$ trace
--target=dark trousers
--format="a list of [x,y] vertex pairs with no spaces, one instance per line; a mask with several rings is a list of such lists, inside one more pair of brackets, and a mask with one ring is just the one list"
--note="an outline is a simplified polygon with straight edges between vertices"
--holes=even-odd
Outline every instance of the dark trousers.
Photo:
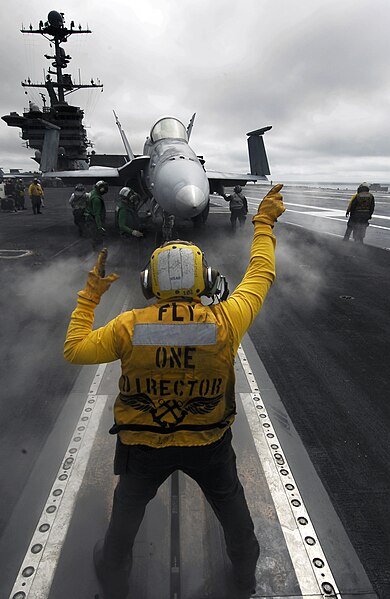
[[231,210],[230,220],[233,231],[234,229],[235,231],[237,222],[236,224],[237,219],[238,219],[241,226],[245,225],[246,218],[246,214],[244,210],[245,209],[240,209],[236,210]]
[[83,234],[85,222],[84,210],[82,209],[74,209],[73,212],[74,223],[77,227],[80,235],[81,237]]
[[347,224],[347,228],[344,235],[344,240],[347,241],[349,240],[351,235],[353,231],[353,226],[349,221]]
[[84,231],[86,232],[86,236],[91,238],[92,244],[92,248],[95,249],[102,245],[103,241],[103,234],[101,230],[97,227],[95,219],[89,216],[86,221],[84,227]]
[[235,454],[231,444],[232,433],[229,429],[219,441],[208,446],[196,447],[172,447],[155,449],[144,446],[124,446],[118,441],[115,470],[120,472],[120,478],[115,491],[111,518],[104,542],[104,558],[108,567],[119,568],[131,563],[133,543],[143,517],[147,503],[154,497],[161,484],[176,470],[180,470],[195,480],[201,488],[223,528],[228,555],[235,569],[245,576],[253,575],[259,554],[259,545],[254,532],[254,527],[248,508],[242,486],[237,475]]
[[35,214],[40,213],[41,203],[41,197],[39,196],[31,196],[32,207],[34,215]]
[[368,221],[364,220],[353,220],[349,219],[344,237],[344,240],[347,241],[349,240],[352,233],[353,233],[353,238],[355,242],[359,243],[363,243],[366,232],[369,225]]
[[26,209],[25,208],[25,199],[24,195],[17,194],[15,201],[15,205],[17,209],[22,210]]
[[363,243],[364,238],[366,234],[367,229],[369,225],[370,224],[366,221],[359,221],[361,222],[356,222],[353,227],[354,229],[354,238],[355,242],[359,243]]

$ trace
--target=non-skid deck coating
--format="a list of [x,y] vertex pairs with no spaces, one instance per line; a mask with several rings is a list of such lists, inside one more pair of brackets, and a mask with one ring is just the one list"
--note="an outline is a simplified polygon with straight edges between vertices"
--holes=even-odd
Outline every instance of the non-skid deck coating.
[[[236,360],[236,388],[238,415],[233,426],[233,443],[236,451],[238,467],[261,548],[257,569],[256,598],[340,597],[350,599],[355,596],[372,599],[376,596],[314,472],[276,393],[250,341],[246,338]],[[116,478],[112,473],[115,438],[108,434],[113,419],[112,410],[120,371],[118,363],[98,367],[91,378],[91,367],[82,370],[72,393],[84,398],[83,407],[69,446],[40,519],[32,543],[26,538],[26,558],[9,598],[16,599],[97,599],[102,597],[92,566],[92,553],[95,542],[103,536],[107,525]],[[221,527],[195,482],[180,472],[166,481],[148,507],[135,543],[130,596],[139,599],[243,599],[248,596],[238,592],[233,585]],[[72,471],[66,480],[63,475]]]

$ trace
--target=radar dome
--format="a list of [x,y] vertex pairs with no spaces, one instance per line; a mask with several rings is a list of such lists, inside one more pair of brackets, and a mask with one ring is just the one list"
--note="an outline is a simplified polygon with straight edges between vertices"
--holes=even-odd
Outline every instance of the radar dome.
[[61,14],[59,12],[55,11],[50,11],[48,15],[48,22],[49,22],[51,26],[61,28],[63,25],[63,18]]

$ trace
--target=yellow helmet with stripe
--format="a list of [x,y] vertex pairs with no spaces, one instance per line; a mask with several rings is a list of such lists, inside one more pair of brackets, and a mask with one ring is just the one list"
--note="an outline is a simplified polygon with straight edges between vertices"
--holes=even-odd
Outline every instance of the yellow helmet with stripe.
[[195,297],[203,295],[209,295],[214,289],[219,274],[208,266],[205,260],[203,252],[197,246],[192,243],[180,240],[167,242],[153,252],[148,267],[141,274],[141,284],[144,295],[149,299],[154,296],[160,299],[171,299],[175,297]]

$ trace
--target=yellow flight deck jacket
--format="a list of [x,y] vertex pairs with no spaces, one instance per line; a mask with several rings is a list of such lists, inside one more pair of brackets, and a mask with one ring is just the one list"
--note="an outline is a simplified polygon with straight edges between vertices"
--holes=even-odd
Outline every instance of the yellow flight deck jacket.
[[43,197],[43,190],[40,184],[32,183],[31,183],[28,188],[28,192],[30,197],[32,196],[36,196]]
[[153,447],[206,445],[218,440],[233,423],[236,411],[234,387],[234,359],[242,338],[256,316],[275,277],[275,265],[274,250],[276,241],[270,225],[254,222],[254,233],[249,266],[242,281],[227,300],[213,306],[204,306],[198,298],[184,299],[160,300],[144,308],[124,312],[102,327],[92,331],[95,303],[79,296],[69,325],[64,347],[65,360],[80,364],[95,364],[121,360],[122,375],[119,381],[119,391],[114,408],[115,424],[110,432],[118,433],[122,444],[141,444]]

